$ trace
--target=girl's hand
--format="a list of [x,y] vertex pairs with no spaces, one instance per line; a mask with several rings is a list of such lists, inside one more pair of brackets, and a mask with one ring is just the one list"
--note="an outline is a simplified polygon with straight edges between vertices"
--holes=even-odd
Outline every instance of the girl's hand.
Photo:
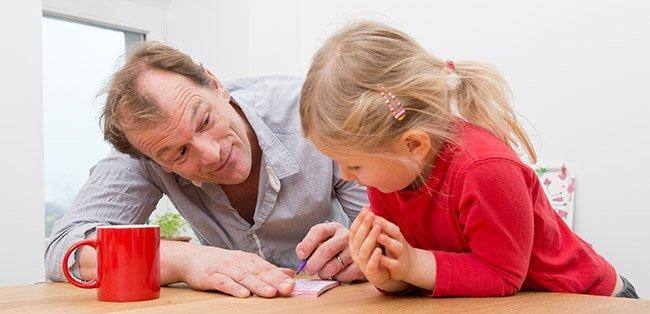
[[364,207],[353,223],[350,229],[349,241],[350,253],[354,262],[361,271],[373,285],[378,286],[385,284],[390,279],[388,270],[384,267],[380,265],[381,249],[378,247],[377,240],[381,232],[379,225],[374,224],[376,215],[368,209]]
[[414,267],[416,255],[414,249],[404,238],[400,231],[398,226],[380,217],[376,217],[375,223],[381,227],[382,233],[378,236],[377,240],[386,250],[385,255],[380,256],[380,264],[388,270],[391,279],[395,281],[408,281],[411,272]]

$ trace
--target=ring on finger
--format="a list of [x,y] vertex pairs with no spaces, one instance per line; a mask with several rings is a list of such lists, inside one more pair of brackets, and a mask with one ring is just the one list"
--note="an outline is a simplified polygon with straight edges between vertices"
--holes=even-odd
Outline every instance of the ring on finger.
[[340,255],[338,255],[337,254],[336,259],[340,264],[343,270],[344,268],[345,270],[345,264],[342,259]]

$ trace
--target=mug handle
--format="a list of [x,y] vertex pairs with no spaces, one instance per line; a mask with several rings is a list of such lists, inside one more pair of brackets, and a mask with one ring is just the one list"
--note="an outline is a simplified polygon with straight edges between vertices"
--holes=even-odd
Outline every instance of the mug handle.
[[99,287],[99,281],[95,278],[88,282],[84,282],[79,280],[71,274],[68,265],[68,261],[69,257],[75,250],[81,246],[86,245],[92,246],[93,248],[97,249],[97,239],[86,239],[78,242],[69,247],[64,256],[63,260],[62,269],[65,276],[68,281],[72,284],[78,287],[86,289],[90,289]]

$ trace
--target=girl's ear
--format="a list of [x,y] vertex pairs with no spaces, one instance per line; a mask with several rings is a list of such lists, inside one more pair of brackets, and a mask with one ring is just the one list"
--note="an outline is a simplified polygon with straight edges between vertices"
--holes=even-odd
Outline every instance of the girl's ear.
[[211,71],[206,68],[204,68],[206,74],[210,80],[210,86],[216,90],[226,101],[230,101],[231,98],[229,92],[224,88],[222,83],[217,79]]
[[432,144],[429,134],[421,130],[411,130],[402,135],[400,141],[402,146],[400,150],[406,154],[410,156],[415,160],[419,162],[425,162],[432,148]]

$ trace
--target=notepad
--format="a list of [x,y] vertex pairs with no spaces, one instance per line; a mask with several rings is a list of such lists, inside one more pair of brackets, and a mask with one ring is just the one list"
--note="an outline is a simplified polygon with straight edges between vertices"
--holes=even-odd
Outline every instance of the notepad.
[[296,280],[294,288],[290,296],[297,297],[317,297],[324,292],[339,285],[339,281],[327,280],[310,280],[300,279]]

